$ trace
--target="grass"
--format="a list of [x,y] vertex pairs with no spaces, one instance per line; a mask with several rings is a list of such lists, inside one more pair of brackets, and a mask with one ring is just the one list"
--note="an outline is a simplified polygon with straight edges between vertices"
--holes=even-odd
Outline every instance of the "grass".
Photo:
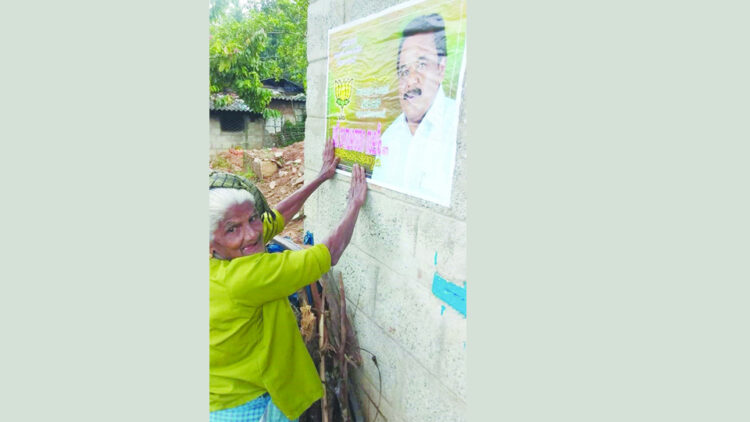
[[246,172],[241,175],[249,180],[254,181],[258,178],[257,177],[253,171],[249,168],[246,168],[247,171]]
[[227,159],[221,155],[217,154],[211,159],[210,163],[210,167],[216,170],[231,171],[231,165]]

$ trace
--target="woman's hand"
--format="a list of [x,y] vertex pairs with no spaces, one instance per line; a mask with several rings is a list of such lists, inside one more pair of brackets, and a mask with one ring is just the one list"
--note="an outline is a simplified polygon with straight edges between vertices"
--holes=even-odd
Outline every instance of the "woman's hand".
[[366,197],[367,186],[364,168],[358,164],[354,164],[352,171],[352,176],[348,196],[348,200],[350,204],[359,208],[363,205]]
[[319,175],[314,179],[277,204],[276,208],[282,215],[285,222],[289,222],[300,210],[307,198],[326,180],[331,178],[335,173],[335,169],[339,162],[339,158],[335,156],[333,142],[330,138],[326,143],[323,153],[323,164]]
[[334,229],[327,239],[322,242],[328,248],[331,258],[331,265],[335,265],[350,242],[359,211],[365,200],[367,191],[367,186],[364,168],[355,163],[352,170],[352,175],[350,187],[348,194],[348,204],[341,222]]
[[323,163],[320,172],[319,176],[325,180],[330,179],[335,173],[336,168],[340,160],[334,153],[334,147],[332,137],[326,141],[323,153]]

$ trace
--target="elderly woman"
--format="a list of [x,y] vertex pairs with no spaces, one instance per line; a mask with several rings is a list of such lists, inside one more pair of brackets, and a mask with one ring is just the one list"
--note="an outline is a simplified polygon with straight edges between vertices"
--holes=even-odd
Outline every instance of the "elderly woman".
[[315,179],[278,204],[275,210],[270,209],[260,191],[247,179],[228,173],[211,172],[209,189],[210,255],[210,421],[281,421],[296,420],[309,406],[322,397],[323,388],[315,367],[302,339],[287,297],[299,289],[314,282],[337,262],[350,241],[359,210],[364,202],[366,194],[365,170],[355,164],[353,169],[347,205],[343,218],[327,239],[309,249],[270,254],[265,252],[265,246],[299,210],[311,193],[334,174],[338,159],[334,157],[333,146],[329,140],[324,150],[322,170]]

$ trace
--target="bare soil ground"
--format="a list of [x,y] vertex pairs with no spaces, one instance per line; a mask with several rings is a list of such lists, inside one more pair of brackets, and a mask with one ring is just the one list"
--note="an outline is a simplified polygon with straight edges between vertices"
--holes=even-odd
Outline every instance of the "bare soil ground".
[[[252,162],[257,158],[275,163],[276,170],[272,175],[262,178],[260,174],[256,174],[252,180],[265,196],[270,206],[274,207],[281,201],[303,185],[304,179],[304,140],[282,148],[268,148],[251,150],[233,149],[220,152],[210,160],[209,167],[216,170],[227,171],[244,176],[252,166]],[[302,245],[303,239],[304,207],[295,219],[286,222],[285,228],[281,235],[290,237],[296,243]]]

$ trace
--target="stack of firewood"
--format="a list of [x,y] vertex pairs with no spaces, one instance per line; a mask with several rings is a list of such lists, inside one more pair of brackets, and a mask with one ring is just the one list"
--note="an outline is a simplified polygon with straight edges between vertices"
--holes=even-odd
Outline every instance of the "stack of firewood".
[[358,422],[363,420],[358,408],[355,394],[349,383],[349,366],[361,367],[362,363],[359,345],[346,311],[346,301],[343,280],[340,274],[337,282],[330,270],[318,282],[311,285],[312,304],[309,303],[306,289],[301,289],[297,294],[299,304],[300,330],[309,352],[317,366],[325,389],[322,399],[299,417],[299,422]]

